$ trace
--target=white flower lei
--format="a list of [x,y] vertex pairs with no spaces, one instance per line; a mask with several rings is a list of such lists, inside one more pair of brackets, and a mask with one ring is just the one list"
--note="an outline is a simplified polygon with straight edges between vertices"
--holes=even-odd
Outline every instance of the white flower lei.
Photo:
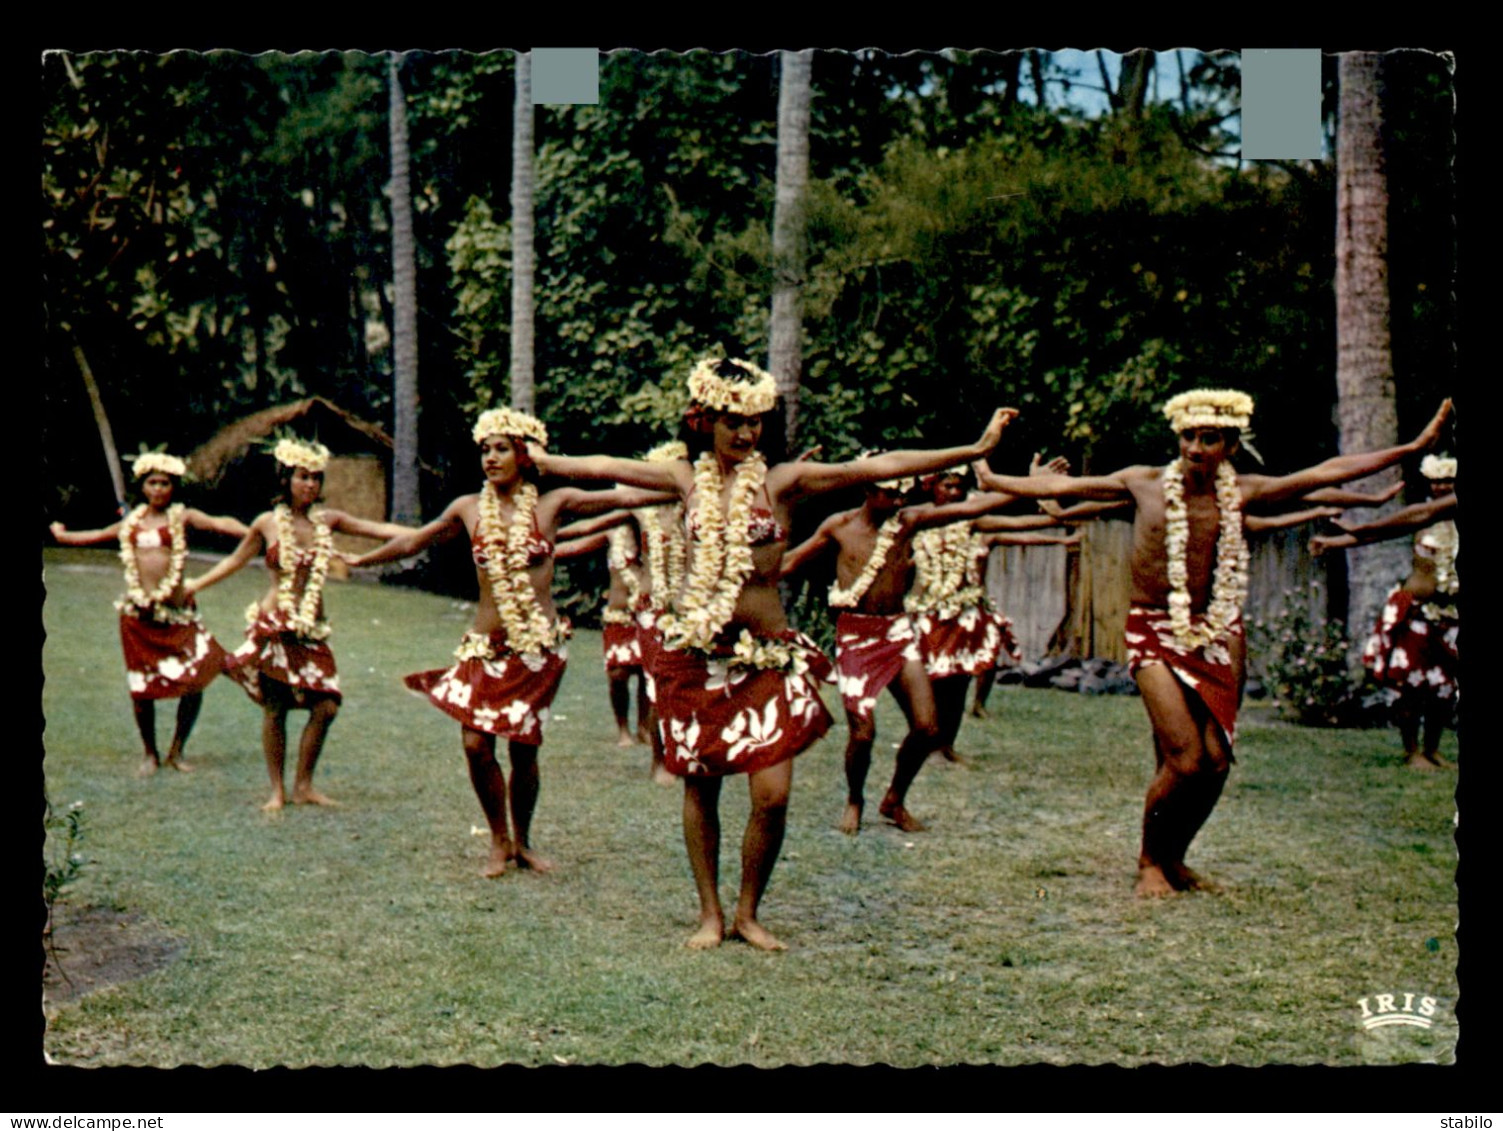
[[640,577],[628,559],[628,541],[630,533],[623,525],[611,529],[608,538],[609,548],[607,558],[610,570],[621,577],[627,589],[627,602],[629,609],[636,607],[642,588]]
[[538,495],[535,485],[523,482],[515,498],[511,525],[503,530],[500,514],[499,497],[489,482],[481,489],[479,497],[479,531],[483,545],[495,551],[486,554],[485,568],[494,601],[507,636],[508,647],[518,654],[537,653],[557,642],[559,629],[548,621],[538,600],[528,572],[528,547]]
[[900,513],[894,513],[879,528],[873,550],[864,568],[849,588],[843,589],[837,583],[830,588],[828,602],[832,607],[849,608],[857,606],[885,564],[887,556],[901,526]]
[[1248,592],[1248,550],[1243,534],[1240,493],[1235,472],[1226,461],[1218,465],[1216,491],[1219,512],[1219,531],[1211,600],[1201,626],[1192,625],[1186,554],[1189,536],[1189,523],[1183,488],[1183,465],[1178,458],[1165,467],[1162,480],[1166,509],[1165,549],[1169,584],[1169,614],[1177,644],[1187,649],[1198,649],[1223,639],[1239,614]]
[[183,504],[170,504],[166,513],[170,544],[169,563],[165,574],[151,593],[144,592],[134,540],[135,533],[141,526],[150,506],[141,503],[123,521],[119,530],[120,556],[124,567],[126,594],[114,605],[121,611],[134,610],[138,612],[158,606],[173,595],[181,581],[187,554],[187,542],[184,519],[186,508]]
[[759,453],[754,453],[739,464],[731,497],[724,514],[721,510],[723,480],[715,453],[707,451],[699,456],[694,466],[695,514],[697,544],[688,580],[678,604],[678,615],[667,618],[664,630],[669,647],[708,650],[734,613],[735,605],[754,564],[750,543],[751,503],[765,482],[766,464]]
[[944,617],[955,616],[968,605],[981,602],[981,587],[966,584],[970,572],[972,548],[972,525],[968,520],[923,531],[914,541],[915,580],[904,602],[905,610],[912,613],[935,612]]
[[326,639],[332,631],[327,621],[319,618],[321,599],[333,551],[332,532],[323,521],[324,511],[309,512],[307,517],[314,527],[313,558],[300,601],[294,599],[298,552],[301,548],[295,539],[292,510],[287,504],[278,504],[273,511],[279,546],[279,579],[277,607],[285,616],[292,631],[301,636],[315,640]]
[[784,640],[773,638],[758,639],[749,629],[743,628],[733,648],[733,653],[727,662],[732,667],[778,670],[799,676],[808,670],[808,661],[804,650]]
[[683,530],[681,504],[672,504],[667,506],[637,510],[635,514],[645,538],[647,563],[651,588],[650,597],[653,607],[659,611],[666,610],[672,603],[684,580],[687,557],[687,545]]

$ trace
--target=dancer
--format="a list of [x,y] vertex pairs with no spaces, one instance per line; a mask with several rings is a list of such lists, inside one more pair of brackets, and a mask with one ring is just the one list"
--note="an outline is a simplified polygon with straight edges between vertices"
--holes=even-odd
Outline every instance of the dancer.
[[1013,410],[998,410],[977,445],[934,451],[897,452],[842,464],[787,460],[767,467],[761,448],[781,457],[778,432],[783,418],[773,376],[736,358],[701,361],[689,376],[690,403],[683,434],[692,460],[651,463],[603,456],[571,457],[538,453],[539,466],[548,473],[576,478],[614,480],[677,493],[685,500],[692,551],[686,581],[670,613],[659,620],[665,641],[649,667],[669,771],[684,778],[684,836],[700,902],[700,926],[687,943],[694,948],[717,947],[727,933],[718,891],[720,786],[724,775],[747,773],[752,807],[742,844],[742,883],[729,933],[765,950],[785,948],[757,919],[759,905],[782,844],[794,758],[828,730],[832,719],[818,696],[815,680],[829,677],[830,665],[807,638],[790,630],[776,582],[794,502],[818,493],[950,466],[994,447]]
[[[481,874],[494,879],[514,866],[544,873],[553,865],[531,847],[531,824],[541,785],[537,759],[547,718],[567,661],[568,622],[557,617],[551,593],[556,533],[562,513],[600,514],[615,508],[644,506],[657,496],[637,490],[587,491],[567,486],[540,495],[535,484],[539,474],[527,442],[543,447],[549,442],[546,427],[536,417],[508,407],[482,412],[473,429],[485,482],[480,491],[454,499],[436,520],[416,530],[403,530],[384,545],[349,562],[356,567],[396,560],[464,534],[469,536],[479,591],[474,622],[457,649],[453,666],[407,676],[404,683],[461,724],[461,737],[472,783],[491,830],[490,852]],[[509,786],[495,754],[497,737],[507,739],[511,774]]]
[[1386,692],[1400,731],[1407,767],[1426,770],[1454,766],[1439,755],[1440,740],[1457,698],[1459,616],[1456,605],[1459,588],[1456,566],[1459,540],[1456,524],[1455,458],[1427,455],[1420,465],[1431,498],[1366,525],[1342,525],[1344,533],[1334,536],[1317,536],[1310,541],[1313,554],[1416,534],[1411,573],[1389,593],[1363,655],[1365,665]]
[[309,715],[300,739],[291,797],[293,804],[336,804],[312,785],[313,773],[342,699],[333,652],[326,641],[332,630],[324,614],[323,591],[334,550],[331,536],[335,531],[371,538],[387,538],[407,528],[359,518],[340,511],[319,507],[330,450],[322,444],[284,437],[277,441],[270,452],[278,465],[280,491],[272,509],[256,517],[236,550],[208,572],[187,582],[184,590],[193,595],[235,573],[263,551],[272,582],[266,594],[246,610],[247,640],[228,660],[228,672],[263,710],[262,741],[272,792],[262,811],[279,812],[287,802],[284,778],[288,711],[305,708]]
[[[1012,496],[978,494],[963,502],[902,506],[904,497],[913,489],[913,479],[899,479],[867,484],[863,506],[829,516],[809,539],[783,556],[782,576],[793,575],[829,549],[838,549],[837,578],[829,593],[829,605],[841,610],[836,625],[837,669],[849,734],[845,757],[848,797],[838,828],[849,836],[859,832],[864,808],[864,788],[875,738],[874,706],[884,687],[892,692],[910,727],[897,753],[892,781],[878,809],[881,816],[905,832],[923,832],[927,827],[906,809],[906,794],[928,754],[937,748],[940,732],[933,691],[910,616],[902,609],[913,567],[912,543],[924,530],[974,519],[1012,501]],[[1020,521],[1035,526],[1053,524],[1045,516],[1028,516]]]
[[224,668],[227,654],[208,632],[190,594],[182,584],[189,528],[242,538],[248,529],[234,517],[211,516],[172,500],[187,470],[183,459],[163,452],[144,452],[131,458],[141,500],[124,519],[100,530],[70,531],[59,521],[49,527],[58,544],[74,547],[119,541],[127,592],[115,602],[134,717],[145,749],[137,774],[153,775],[162,764],[156,740],[155,707],[156,700],[178,698],[176,725],[165,764],[184,773],[194,769],[182,755],[201,708],[203,690]]
[[1158,896],[1202,886],[1199,878],[1183,862],[1188,846],[1215,806],[1230,767],[1246,655],[1240,611],[1247,589],[1247,555],[1241,511],[1252,502],[1268,505],[1376,472],[1434,444],[1451,409],[1449,398],[1414,442],[1376,451],[1336,457],[1284,476],[1237,474],[1229,463],[1252,413],[1252,398],[1232,390],[1199,390],[1170,398],[1163,410],[1178,438],[1179,457],[1165,467],[1134,466],[1106,476],[1002,476],[977,468],[982,487],[1023,495],[1131,500],[1135,507],[1131,568],[1132,592],[1126,631],[1129,660],[1153,728],[1157,768],[1146,798],[1136,894]]

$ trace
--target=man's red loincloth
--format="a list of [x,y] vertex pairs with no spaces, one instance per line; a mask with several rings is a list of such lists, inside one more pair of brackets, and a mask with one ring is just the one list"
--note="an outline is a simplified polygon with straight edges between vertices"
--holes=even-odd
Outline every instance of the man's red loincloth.
[[304,706],[309,695],[333,697],[336,701],[342,700],[334,656],[327,642],[301,636],[287,627],[287,617],[280,609],[269,612],[262,610],[246,632],[247,640],[226,660],[226,670],[256,703],[263,702],[260,678],[270,679],[289,688],[295,705]]
[[[1170,669],[1187,692],[1195,694],[1205,705],[1223,732],[1229,748],[1233,745],[1240,698],[1240,677],[1234,666],[1231,652],[1225,639],[1200,649],[1186,649],[1176,642],[1168,609],[1133,604],[1129,610],[1125,630],[1129,671],[1134,674],[1151,664],[1162,663]],[[1240,640],[1244,631],[1240,615],[1228,631]],[[1191,624],[1198,626],[1204,623],[1203,615],[1194,615]]]
[[839,688],[846,711],[860,718],[869,718],[881,693],[898,675],[907,661],[922,659],[911,619],[907,614],[889,615],[870,615],[846,611],[841,613],[836,623],[836,664]]
[[958,676],[975,676],[995,666],[1001,643],[1001,633],[996,618],[978,605],[969,605],[953,618],[941,618],[938,613],[928,612],[914,616],[914,627],[919,636],[921,652],[931,679],[935,680]]
[[1389,593],[1374,632],[1364,648],[1364,663],[1380,684],[1402,695],[1420,693],[1439,699],[1451,699],[1457,694],[1459,620],[1454,613],[1454,598],[1439,594],[1427,601],[1420,601],[1400,586]]
[[648,671],[668,771],[680,776],[718,776],[755,772],[799,755],[825,733],[834,721],[818,695],[817,682],[833,678],[830,662],[805,635],[789,631],[774,638],[793,647],[798,661],[791,671],[728,666],[732,646],[727,644],[710,657],[696,650],[661,648]]
[[202,692],[212,680],[224,670],[228,655],[205,628],[191,600],[186,607],[163,609],[164,619],[158,619],[158,606],[151,606],[142,617],[123,611],[118,619],[130,695],[133,700],[171,699]]
[[484,646],[490,655],[463,658],[449,668],[412,674],[404,677],[404,685],[469,728],[531,745],[541,745],[544,726],[566,667],[567,651],[565,646],[530,654],[517,654],[506,647],[505,629],[498,629],[488,637],[467,632],[464,643],[479,649]]

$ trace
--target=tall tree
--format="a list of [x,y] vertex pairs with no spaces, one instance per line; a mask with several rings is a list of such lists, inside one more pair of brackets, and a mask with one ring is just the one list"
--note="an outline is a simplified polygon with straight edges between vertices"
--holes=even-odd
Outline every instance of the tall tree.
[[[1390,329],[1390,300],[1388,270],[1388,189],[1383,160],[1379,54],[1355,52],[1340,56],[1337,149],[1336,313],[1337,317],[1337,408],[1340,450],[1350,452],[1394,445],[1399,439]],[[1354,639],[1351,666],[1359,666],[1362,630],[1372,623],[1394,578],[1403,574],[1409,550],[1401,542],[1388,542],[1347,550],[1349,592],[1347,618]],[[1362,483],[1366,488],[1382,488],[1402,478],[1397,466]]]
[[534,226],[534,116],[530,78],[530,52],[518,52],[516,61],[511,198],[512,232],[512,328],[510,362],[511,406],[530,413],[535,411],[534,347],[534,277],[535,271]]
[[418,440],[418,377],[416,263],[411,194],[406,102],[400,76],[401,54],[389,54],[389,122],[391,167],[390,200],[392,220],[394,355],[394,452],[391,511],[392,522],[415,526],[421,519]]
[[773,230],[773,285],[768,365],[785,399],[789,440],[796,436],[801,369],[802,294],[807,268],[806,200],[808,189],[812,49],[799,52],[782,51],[778,114],[777,175]]

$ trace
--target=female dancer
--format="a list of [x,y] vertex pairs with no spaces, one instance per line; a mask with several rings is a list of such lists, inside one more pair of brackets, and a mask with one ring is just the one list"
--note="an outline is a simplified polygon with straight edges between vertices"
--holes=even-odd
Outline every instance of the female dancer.
[[[615,508],[643,506],[662,496],[634,490],[586,491],[567,486],[539,495],[535,483],[539,472],[527,444],[547,445],[547,428],[533,416],[506,407],[482,412],[473,430],[485,482],[480,492],[455,498],[438,518],[420,529],[401,532],[385,545],[350,561],[355,567],[396,560],[464,533],[469,536],[480,590],[474,624],[455,652],[456,664],[406,677],[407,686],[459,721],[471,780],[491,831],[490,854],[481,874],[496,878],[512,866],[547,872],[553,865],[531,848],[530,828],[539,790],[537,755],[549,709],[566,666],[569,624],[556,616],[551,593],[556,533],[562,513],[598,514]],[[512,772],[509,788],[495,755],[496,737],[506,737]],[[515,839],[508,827],[508,802]]]
[[336,531],[372,538],[388,538],[408,528],[318,507],[330,451],[322,444],[283,437],[271,451],[279,466],[280,491],[273,509],[258,516],[235,551],[208,572],[185,583],[188,594],[196,593],[235,573],[263,551],[273,582],[262,599],[247,608],[247,640],[228,660],[228,671],[263,710],[262,740],[273,793],[261,809],[274,812],[285,806],[286,716],[290,709],[307,709],[310,715],[300,738],[291,801],[329,806],[335,803],[311,785],[313,772],[342,698],[333,653],[326,641],[331,629],[325,617],[322,595],[333,550],[332,535]]
[[201,709],[203,689],[225,668],[226,653],[207,631],[182,578],[187,552],[187,528],[243,538],[248,528],[236,518],[211,516],[171,500],[187,469],[183,460],[160,451],[135,455],[133,470],[143,500],[124,519],[100,530],[69,532],[61,522],[51,524],[51,532],[60,545],[83,546],[118,540],[128,591],[114,604],[120,613],[120,630],[134,715],[145,750],[138,772],[142,777],[155,773],[161,763],[155,736],[155,701],[179,698],[176,726],[165,764],[184,773],[193,769],[183,758],[183,749]]
[[1360,526],[1343,526],[1343,535],[1313,537],[1310,548],[1316,554],[1416,533],[1411,574],[1389,593],[1376,627],[1364,650],[1364,663],[1390,694],[1405,753],[1404,764],[1417,769],[1451,768],[1452,764],[1439,756],[1440,739],[1457,696],[1459,618],[1455,602],[1460,589],[1456,568],[1459,539],[1455,520],[1457,505],[1454,491],[1457,460],[1427,454],[1419,469],[1428,481],[1430,500],[1403,508],[1388,517]]
[[692,552],[686,580],[671,612],[660,619],[665,645],[655,653],[650,670],[668,771],[684,778],[683,832],[700,902],[700,926],[687,943],[692,948],[714,948],[727,934],[718,890],[720,786],[724,775],[747,773],[752,807],[743,840],[741,885],[730,933],[762,949],[785,948],[757,919],[757,910],[783,841],[793,759],[826,732],[832,721],[810,677],[828,678],[830,664],[810,642],[790,629],[776,584],[794,502],[828,490],[936,470],[994,448],[1013,410],[998,410],[977,445],[934,451],[899,451],[839,465],[800,460],[767,466],[758,445],[783,419],[773,376],[744,360],[714,359],[700,362],[689,376],[690,404],[683,433],[691,459],[652,463],[599,456],[536,455],[542,471],[574,478],[612,480],[678,493],[685,503]]

